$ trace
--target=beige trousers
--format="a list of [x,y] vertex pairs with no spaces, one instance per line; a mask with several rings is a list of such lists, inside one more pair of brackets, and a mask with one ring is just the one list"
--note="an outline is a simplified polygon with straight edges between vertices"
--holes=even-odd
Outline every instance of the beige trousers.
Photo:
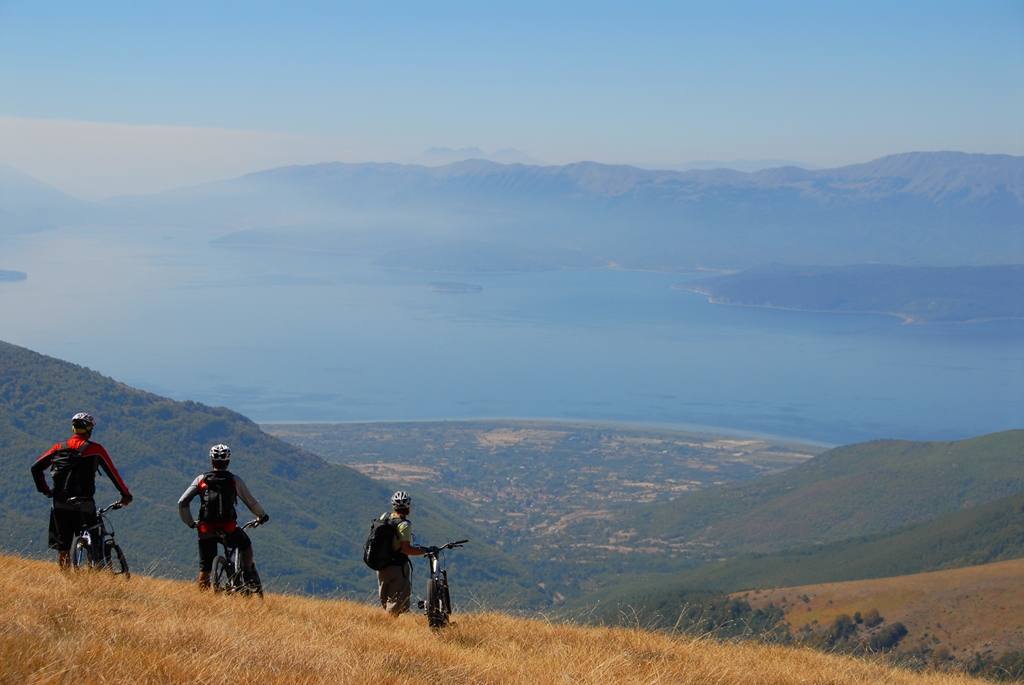
[[409,610],[411,591],[411,582],[408,563],[400,566],[389,566],[377,572],[379,591],[379,596],[382,607],[391,614],[396,616]]

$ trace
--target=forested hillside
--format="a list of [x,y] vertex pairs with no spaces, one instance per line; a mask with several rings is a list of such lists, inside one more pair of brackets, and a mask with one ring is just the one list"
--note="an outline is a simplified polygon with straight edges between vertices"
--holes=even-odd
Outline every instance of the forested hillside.
[[960,441],[938,442],[875,441],[832,449],[783,473],[768,476],[747,484],[718,487],[681,495],[671,502],[636,507],[614,522],[614,531],[605,522],[584,522],[580,534],[598,539],[615,534],[660,542],[659,554],[689,562],[755,552],[763,553],[882,533],[1023,492],[1024,477],[1019,467],[1020,454],[1024,453],[1024,430],[1013,430]]
[[[257,562],[269,588],[319,593],[341,591],[363,598],[377,590],[372,572],[361,563],[361,548],[370,519],[386,509],[393,484],[371,480],[350,469],[326,463],[320,457],[264,434],[253,422],[229,410],[167,399],[130,387],[85,368],[0,342],[0,466],[8,477],[0,492],[0,548],[30,555],[45,554],[49,500],[36,493],[28,468],[37,455],[68,436],[70,415],[84,409],[98,417],[94,439],[106,446],[136,498],[130,507],[110,515],[134,568],[176,577],[191,575],[196,565],[195,534],[178,520],[176,501],[193,477],[208,467],[208,446],[222,441],[233,448],[232,469],[243,476],[272,517],[270,524],[253,533]],[[518,602],[541,601],[522,566],[487,543],[486,536],[472,524],[447,514],[450,508],[424,492],[415,491],[414,522],[418,540],[435,544],[458,536],[474,539],[472,551],[452,561],[469,595],[496,604],[511,596]],[[113,487],[99,476],[96,500],[102,505],[116,496]]]
[[787,550],[769,554],[746,555],[667,573],[641,575],[626,582],[612,578],[606,579],[606,588],[573,600],[574,609],[591,608],[595,617],[614,623],[618,621],[623,611],[636,612],[648,625],[671,626],[676,620],[681,608],[708,594],[821,583],[879,578],[970,566],[1024,557],[1024,495],[1015,495],[980,506],[958,511],[888,533]]

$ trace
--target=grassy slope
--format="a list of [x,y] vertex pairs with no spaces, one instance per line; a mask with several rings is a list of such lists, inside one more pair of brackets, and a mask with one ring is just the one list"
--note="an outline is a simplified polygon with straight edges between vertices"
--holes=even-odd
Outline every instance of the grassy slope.
[[1024,476],[1019,468],[1019,456],[1024,450],[1024,430],[1014,430],[954,442],[875,441],[833,449],[783,473],[740,486],[724,486],[682,496],[669,503],[637,508],[628,522],[639,537],[709,543],[716,555],[778,550],[884,532],[1024,491]]
[[200,594],[186,583],[135,576],[129,581],[100,574],[60,574],[52,564],[0,556],[0,681],[13,683],[136,682],[378,683],[385,682],[503,683],[643,683],[787,685],[887,683],[893,685],[950,685],[980,682],[962,676],[901,671],[870,662],[799,649],[743,644],[726,644],[626,629],[588,628],[519,619],[495,613],[457,615],[455,623],[443,632],[430,632],[422,617],[406,615],[396,620],[367,605],[270,594],[264,602]]
[[878,609],[887,621],[900,621],[908,627],[910,638],[902,644],[902,648],[911,648],[927,637],[930,646],[947,645],[955,655],[965,657],[991,648],[997,654],[1010,649],[1020,649],[1024,641],[1024,588],[1019,581],[1024,574],[1024,558],[951,570],[876,579],[791,587],[742,593],[755,608],[771,603],[785,610],[787,622],[795,629],[816,620],[820,625],[828,625],[839,615]]
[[[107,447],[136,498],[131,506],[110,516],[134,568],[146,567],[162,575],[180,576],[194,573],[196,561],[195,535],[178,520],[176,500],[195,475],[207,467],[209,444],[227,442],[236,453],[231,467],[242,476],[273,518],[270,524],[253,533],[258,563],[270,587],[315,592],[343,591],[365,596],[376,591],[373,575],[361,562],[361,548],[370,519],[386,509],[392,486],[371,480],[350,469],[328,464],[318,457],[263,433],[255,424],[237,413],[192,402],[177,402],[135,389],[85,368],[0,342],[0,469],[9,476],[0,493],[0,548],[31,554],[46,554],[46,526],[49,502],[35,491],[28,468],[36,456],[55,442],[67,438],[69,415],[85,408],[98,417],[96,439]],[[483,543],[481,531],[470,523],[453,517],[442,501],[415,492],[414,525],[419,540],[434,544],[456,537],[468,537],[481,542],[452,562],[462,577],[484,599],[497,603],[510,598],[521,604],[533,600],[526,570],[506,555]],[[113,500],[116,493],[104,477],[98,476],[97,502]]]

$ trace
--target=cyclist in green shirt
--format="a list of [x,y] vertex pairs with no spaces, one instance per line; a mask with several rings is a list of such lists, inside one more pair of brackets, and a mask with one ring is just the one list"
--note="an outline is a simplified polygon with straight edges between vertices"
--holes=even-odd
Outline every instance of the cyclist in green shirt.
[[411,591],[411,563],[409,557],[423,555],[426,549],[414,545],[411,523],[408,519],[411,507],[411,498],[406,491],[396,491],[391,499],[392,511],[381,515],[380,520],[390,522],[396,528],[393,544],[393,562],[377,572],[380,603],[389,614],[396,616],[409,610]]

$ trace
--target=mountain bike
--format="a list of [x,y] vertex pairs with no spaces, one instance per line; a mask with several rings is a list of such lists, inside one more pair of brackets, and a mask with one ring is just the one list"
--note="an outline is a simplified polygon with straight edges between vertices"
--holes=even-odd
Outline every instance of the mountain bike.
[[106,521],[106,512],[124,507],[120,502],[115,502],[96,511],[96,522],[78,532],[72,539],[70,550],[70,561],[73,569],[107,569],[116,575],[123,575],[126,579],[130,577],[130,571],[124,553],[116,541],[113,527]]
[[441,628],[447,625],[452,612],[445,559],[442,553],[446,550],[462,547],[468,540],[450,542],[439,548],[432,548],[424,553],[428,561],[430,569],[430,574],[427,587],[427,599],[419,601],[418,606],[425,611],[429,627],[434,628]]
[[[256,595],[263,598],[262,584],[254,565],[251,582],[246,581],[242,567],[239,548],[229,545],[225,532],[221,531],[219,535],[219,543],[224,547],[224,553],[215,558],[212,569],[212,585],[214,592],[236,593],[247,596]],[[242,526],[242,530],[261,526],[260,519],[253,519]]]

